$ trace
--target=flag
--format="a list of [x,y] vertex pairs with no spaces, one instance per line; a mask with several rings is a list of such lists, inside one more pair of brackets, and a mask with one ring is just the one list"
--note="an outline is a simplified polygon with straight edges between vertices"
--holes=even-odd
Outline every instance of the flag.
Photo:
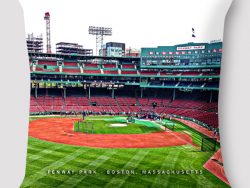
[[192,30],[192,37],[195,38],[196,37],[195,33],[195,29],[193,27]]

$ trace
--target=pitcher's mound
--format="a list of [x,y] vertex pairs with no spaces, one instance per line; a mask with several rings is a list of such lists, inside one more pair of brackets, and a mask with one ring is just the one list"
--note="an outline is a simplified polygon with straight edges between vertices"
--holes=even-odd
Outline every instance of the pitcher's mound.
[[110,124],[111,127],[126,127],[128,125],[126,124],[121,124],[117,123],[115,124]]

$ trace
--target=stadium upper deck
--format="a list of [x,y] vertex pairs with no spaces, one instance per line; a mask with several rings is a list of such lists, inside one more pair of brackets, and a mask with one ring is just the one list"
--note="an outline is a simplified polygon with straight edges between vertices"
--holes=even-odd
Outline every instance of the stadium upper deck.
[[162,46],[155,48],[142,48],[141,54],[141,58],[129,57],[109,57],[93,56],[73,55],[57,54],[35,53],[29,53],[30,61],[31,77],[32,83],[47,84],[64,85],[77,87],[81,87],[84,85],[90,85],[93,83],[104,83],[128,85],[135,85],[144,88],[166,88],[191,90],[195,89],[200,90],[218,90],[219,85],[221,57],[222,55],[222,45],[221,41],[216,43],[190,43],[172,46]]

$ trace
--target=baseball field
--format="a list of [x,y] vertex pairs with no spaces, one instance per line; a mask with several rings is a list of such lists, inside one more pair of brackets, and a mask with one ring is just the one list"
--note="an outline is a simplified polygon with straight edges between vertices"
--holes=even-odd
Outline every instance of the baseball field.
[[[202,138],[204,135],[182,123],[176,121],[164,120],[167,124],[172,122],[175,125],[173,130],[169,129],[163,129],[159,123],[151,121],[137,120],[131,124],[127,122],[126,117],[112,116],[89,116],[83,121],[78,123],[79,119],[56,117],[30,117],[29,136],[26,176],[21,187],[87,187],[91,188],[106,187],[137,187],[141,188],[150,187],[191,188],[195,187],[200,188],[225,188],[229,186],[207,170],[202,166],[214,155],[215,151],[202,152],[200,149]],[[219,144],[217,144],[217,149],[219,148]]]

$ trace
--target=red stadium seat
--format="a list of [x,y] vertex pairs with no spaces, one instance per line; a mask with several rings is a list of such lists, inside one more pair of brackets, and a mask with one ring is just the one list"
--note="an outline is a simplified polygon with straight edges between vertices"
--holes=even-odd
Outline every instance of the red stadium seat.
[[132,74],[137,74],[137,71],[135,70],[130,70],[132,71],[126,70],[121,70],[121,74],[127,74],[131,75]]
[[71,68],[67,68],[63,67],[63,72],[68,73],[81,73],[80,69],[79,68],[77,69]]
[[118,70],[104,70],[104,72],[103,70],[104,74],[118,74]]
[[64,62],[63,65],[65,66],[78,67],[78,63],[76,62]]
[[84,67],[97,68],[98,68],[98,64],[89,63],[85,63],[84,66]]
[[103,64],[103,67],[106,68],[117,68],[116,64]]
[[87,74],[101,74],[101,70],[84,70],[83,72]]
[[38,65],[44,65],[53,66],[57,66],[57,62],[55,61],[38,61]]
[[122,69],[135,69],[135,64],[122,64]]
[[[133,112],[137,113],[141,111],[150,111],[154,110],[152,103],[156,102],[155,112],[159,114],[166,114],[177,115],[195,119],[206,124],[214,127],[218,127],[218,104],[214,102],[215,103],[207,103],[203,101],[185,100],[177,99],[170,103],[170,99],[150,98],[139,98],[137,99],[133,97],[116,97],[115,99],[110,96],[93,96],[89,99],[86,97],[81,97],[69,96],[64,99],[62,97],[44,96],[38,96],[37,99],[31,96],[30,103],[30,113],[52,112],[71,111],[80,112],[84,110],[90,111],[94,113],[120,113],[124,112],[126,113]],[[92,106],[95,102],[97,106]]]

